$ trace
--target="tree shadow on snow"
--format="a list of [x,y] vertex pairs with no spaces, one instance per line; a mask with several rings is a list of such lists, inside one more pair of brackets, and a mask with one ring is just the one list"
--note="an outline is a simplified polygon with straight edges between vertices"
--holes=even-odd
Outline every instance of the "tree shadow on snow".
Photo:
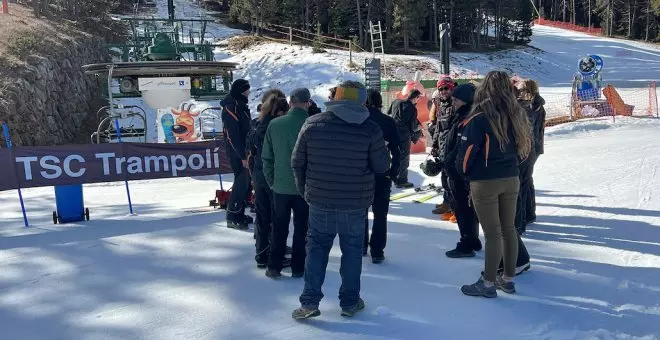
[[[539,206],[544,206],[560,208],[580,210],[597,212],[614,214],[618,215],[637,216],[660,217],[660,211],[656,210],[650,210],[638,209],[619,207],[600,207],[577,205],[567,205],[547,203],[540,203],[540,202],[536,204]],[[555,196],[558,197],[595,197],[593,196],[588,196]]]
[[[660,313],[660,308],[654,304],[660,297],[660,287],[648,287],[642,282],[657,282],[660,277],[657,270],[649,272],[649,268],[638,268],[622,267],[580,260],[537,255],[532,254],[532,270],[517,278],[517,294],[508,297],[514,300],[511,308],[523,310],[529,309],[528,304],[533,303],[543,307],[536,309],[552,316],[553,322],[568,328],[579,328],[590,327],[606,329],[640,337],[656,334],[656,321]],[[535,313],[519,315],[524,319],[533,319]]]
[[536,222],[527,227],[526,238],[544,241],[564,241],[569,243],[600,246],[609,248],[625,250],[660,256],[660,226],[653,225],[645,222],[628,220],[607,219],[594,217],[574,216],[543,216],[539,215]]
[[[536,197],[548,197],[569,198],[590,198],[597,197],[592,195],[578,194],[570,194],[558,192],[550,190],[543,190],[535,189]],[[541,203],[537,203],[538,205],[542,205]]]

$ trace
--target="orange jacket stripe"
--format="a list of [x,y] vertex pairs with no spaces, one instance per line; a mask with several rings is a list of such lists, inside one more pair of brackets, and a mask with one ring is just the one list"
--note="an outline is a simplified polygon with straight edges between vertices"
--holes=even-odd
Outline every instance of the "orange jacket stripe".
[[467,173],[467,164],[472,150],[474,145],[470,145],[468,148],[463,161],[463,172],[466,173]]
[[225,107],[228,113],[232,116],[234,120],[238,121],[238,117],[227,107]]
[[486,140],[485,145],[485,157],[486,167],[487,165],[487,164],[489,156],[489,148],[490,138],[488,134],[486,132],[485,136]]
[[481,112],[479,113],[473,114],[473,115],[467,118],[460,124],[463,128],[473,119],[482,113]]
[[233,149],[235,149],[235,148],[227,130],[226,129],[222,129],[224,130],[224,134],[227,138],[227,139],[229,142]]

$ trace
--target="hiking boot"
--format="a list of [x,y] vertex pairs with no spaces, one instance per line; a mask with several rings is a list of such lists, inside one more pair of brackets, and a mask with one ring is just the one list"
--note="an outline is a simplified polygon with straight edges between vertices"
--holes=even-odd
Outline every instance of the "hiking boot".
[[471,243],[472,249],[477,252],[482,250],[482,244],[480,240],[478,239],[472,242]]
[[[257,262],[257,267],[261,269],[266,268],[268,264],[268,259],[264,260],[262,259],[258,259]],[[286,268],[291,266],[291,259],[289,258],[284,258],[282,262],[282,268]]]
[[493,298],[497,297],[497,290],[495,285],[489,286],[491,287],[486,287],[484,280],[481,277],[478,281],[472,284],[462,286],[461,289],[462,293],[469,296],[480,296],[488,298]]
[[[517,266],[515,270],[515,276],[521,275],[523,273],[531,269],[531,265],[528,261],[527,263]],[[500,268],[499,266],[497,273],[499,274],[497,275],[502,275],[504,271],[504,269],[502,265]],[[500,263],[501,265],[503,264],[501,263]]]
[[396,187],[402,189],[400,188],[406,189],[415,187],[414,186],[414,184],[409,182],[404,182],[406,183],[398,183],[397,182]]
[[243,215],[242,219],[245,223],[249,225],[249,224],[253,224],[254,223],[254,219],[251,216],[247,215]]
[[295,310],[294,310],[292,314],[292,318],[296,320],[301,320],[319,316],[321,313],[318,309],[317,307],[301,307]]
[[265,273],[266,276],[272,279],[276,279],[281,277],[282,276],[280,271],[278,271],[268,268]]
[[365,304],[362,298],[359,298],[359,299],[356,305],[352,307],[348,308],[342,308],[341,316],[348,317],[352,317],[358,312],[364,309],[365,308]]
[[510,294],[512,294],[516,292],[515,285],[512,281],[505,281],[501,276],[497,276],[497,278],[495,284],[496,289],[502,290],[504,292]]
[[372,254],[372,263],[377,264],[378,264],[382,263],[385,259],[384,255],[377,256],[373,256]]
[[304,271],[302,272],[298,272],[300,273],[296,272],[296,273],[292,272],[291,277],[294,278],[302,278],[304,275]]
[[439,205],[436,205],[436,208],[431,212],[434,214],[438,215],[442,215],[451,211],[451,207],[447,204],[443,203]]
[[232,229],[243,230],[248,230],[249,228],[248,223],[247,223],[244,221],[227,221],[227,227]]
[[460,242],[458,242],[456,248],[454,249],[446,252],[446,256],[450,258],[462,258],[475,257],[476,253],[468,246]]

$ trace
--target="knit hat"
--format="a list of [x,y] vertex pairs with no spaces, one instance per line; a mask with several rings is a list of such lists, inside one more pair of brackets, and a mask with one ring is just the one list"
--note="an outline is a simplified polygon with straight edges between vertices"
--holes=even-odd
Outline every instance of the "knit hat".
[[230,92],[234,94],[241,94],[246,91],[250,89],[250,85],[248,81],[244,79],[238,79],[232,83]]
[[290,99],[292,103],[298,103],[300,104],[309,102],[311,99],[311,95],[308,89],[306,88],[300,88],[296,89],[291,92]]
[[454,90],[455,85],[454,82],[451,77],[445,77],[437,81],[436,87],[439,88],[446,86],[449,87],[450,90]]
[[334,96],[334,100],[345,100],[354,101],[360,104],[365,104],[367,97],[367,90],[364,88],[356,88],[336,87],[336,91]]
[[462,84],[456,87],[453,91],[452,96],[466,103],[466,104],[470,104],[473,102],[474,96],[476,92],[476,87],[470,83]]

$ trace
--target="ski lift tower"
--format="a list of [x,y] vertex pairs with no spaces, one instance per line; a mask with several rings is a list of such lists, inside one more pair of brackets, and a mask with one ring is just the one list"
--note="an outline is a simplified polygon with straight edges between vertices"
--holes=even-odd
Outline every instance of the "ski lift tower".
[[[214,20],[188,19],[175,19],[173,0],[168,0],[168,18],[124,18],[132,33],[132,37],[124,44],[106,45],[115,60],[109,63],[83,65],[83,70],[88,74],[96,76],[107,97],[108,105],[103,112],[97,113],[99,123],[97,131],[92,136],[92,143],[112,143],[118,141],[117,131],[122,134],[122,140],[136,142],[187,142],[205,139],[210,135],[202,130],[204,114],[192,111],[189,101],[213,102],[216,109],[229,90],[237,64],[215,60],[214,51],[216,45],[206,39],[208,23]],[[214,117],[207,117],[208,121],[220,122]],[[118,118],[119,126],[113,124]]]

